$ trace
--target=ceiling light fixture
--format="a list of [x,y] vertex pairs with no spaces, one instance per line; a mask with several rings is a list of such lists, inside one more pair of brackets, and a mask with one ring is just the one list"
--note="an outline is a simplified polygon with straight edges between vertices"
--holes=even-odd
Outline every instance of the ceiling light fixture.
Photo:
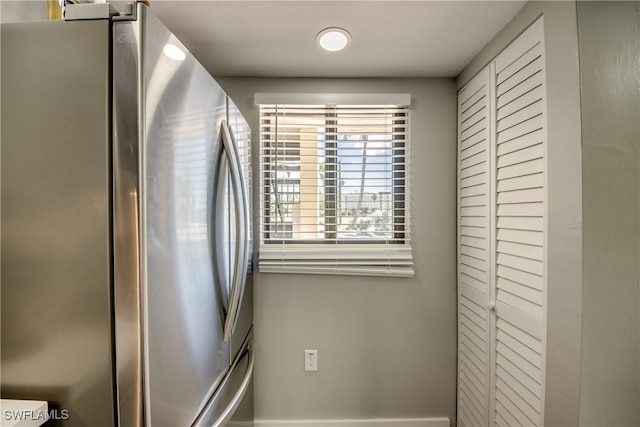
[[345,48],[351,41],[351,36],[345,29],[334,27],[323,29],[316,37],[316,40],[320,47],[328,51],[332,52],[341,50]]

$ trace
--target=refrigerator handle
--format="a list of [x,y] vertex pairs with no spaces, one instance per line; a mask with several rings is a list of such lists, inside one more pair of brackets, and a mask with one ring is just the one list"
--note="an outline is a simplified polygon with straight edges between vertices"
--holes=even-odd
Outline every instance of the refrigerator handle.
[[252,340],[248,340],[239,352],[231,371],[236,368],[239,361],[246,353],[249,358],[248,365],[243,377],[243,379],[232,400],[225,410],[223,414],[215,425],[224,425],[235,412],[248,390],[251,383],[255,361],[255,357]]
[[220,427],[225,426],[237,410],[245,395],[250,390],[255,360],[255,356],[253,346],[252,334],[250,332],[230,367],[227,374],[201,413],[194,422],[192,427]]
[[238,151],[226,122],[224,120],[221,125],[220,134],[224,151],[228,161],[234,198],[239,205],[235,211],[237,216],[236,225],[237,246],[236,247],[234,268],[229,295],[229,303],[224,328],[224,340],[228,343],[235,329],[246,282],[246,277],[248,269],[249,249],[248,239],[249,235],[249,222],[248,199]]
[[236,264],[239,273],[238,278],[239,293],[238,298],[238,302],[232,328],[231,333],[235,331],[246,286],[246,281],[249,267],[250,253],[250,220],[249,203],[247,187],[244,177],[241,159],[238,146],[227,125],[227,134],[230,151],[229,152],[235,159],[234,163],[237,173],[237,180],[240,197],[241,207],[235,210],[239,213],[237,224],[239,224],[241,249],[239,249],[240,256]]
[[[228,172],[229,166],[223,163],[223,158],[226,157],[221,135],[219,135],[214,162],[216,166],[216,171],[213,175],[213,214],[212,218],[213,226],[212,228],[213,232],[212,237],[215,248],[213,259],[214,269],[217,274],[217,278],[220,284],[221,308],[224,316],[223,320],[225,324],[229,312],[228,307],[230,299],[230,279],[227,273],[227,266],[221,254],[225,252],[226,248],[224,247],[225,239],[223,235],[226,231],[224,223],[220,221],[220,210],[224,207],[219,205],[219,199],[221,196],[221,177]],[[225,308],[225,301],[227,306]]]

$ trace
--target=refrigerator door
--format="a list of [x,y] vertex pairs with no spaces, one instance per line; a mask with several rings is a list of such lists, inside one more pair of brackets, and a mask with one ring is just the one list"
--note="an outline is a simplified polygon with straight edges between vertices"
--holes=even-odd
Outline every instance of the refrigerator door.
[[[203,68],[157,18],[150,14],[145,6],[138,5],[138,21],[131,23],[114,23],[114,64],[125,69],[114,72],[116,93],[120,92],[119,83],[127,85],[127,74],[138,75],[138,84],[122,93],[124,100],[115,104],[126,110],[128,104],[132,110],[116,112],[118,118],[135,117],[141,139],[139,143],[139,163],[140,271],[142,309],[145,412],[146,426],[190,426],[209,400],[224,377],[230,365],[229,348],[223,339],[224,301],[217,271],[213,224],[216,208],[214,182],[216,174],[215,162],[220,126],[226,115],[224,92]],[[126,96],[140,94],[141,100],[137,103],[126,102]]]

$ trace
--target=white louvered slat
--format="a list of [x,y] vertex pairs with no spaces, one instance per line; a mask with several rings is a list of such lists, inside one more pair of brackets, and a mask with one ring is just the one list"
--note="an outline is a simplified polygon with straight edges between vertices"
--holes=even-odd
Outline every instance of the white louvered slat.
[[498,265],[497,271],[498,281],[501,277],[515,282],[538,290],[542,293],[543,285],[543,278],[538,275],[529,273],[519,270],[504,266]]
[[475,406],[472,400],[468,394],[467,388],[463,385],[460,389],[460,394],[459,398],[465,411],[461,411],[461,421],[463,421],[465,426],[473,426],[480,425],[478,419],[478,411]]
[[483,150],[469,157],[463,159],[460,163],[461,170],[462,169],[466,169],[466,168],[486,162],[486,150]]
[[538,398],[542,396],[541,384],[529,375],[519,366],[512,361],[506,358],[502,355],[498,355],[496,359],[496,365],[507,372],[519,382],[527,388],[532,394]]
[[499,253],[511,254],[518,257],[530,259],[538,261],[543,261],[543,248],[539,246],[526,244],[516,243],[504,241],[499,241],[497,247],[498,254]]
[[[461,304],[465,309],[462,314],[462,316],[482,329],[486,320],[486,316],[477,309],[482,307],[475,308],[476,304],[463,296]],[[473,328],[473,324],[467,323],[470,328]],[[475,331],[478,332],[478,330]]]
[[471,147],[483,142],[487,140],[486,138],[487,136],[485,132],[479,132],[463,140],[462,141],[460,145],[461,150],[466,150]]
[[[511,76],[509,77],[497,86],[497,95],[498,97],[502,96],[516,87],[523,82],[531,78],[535,75],[541,73],[540,65],[541,61],[539,58],[528,64]],[[498,77],[501,75],[498,73]]]
[[536,43],[526,52],[520,55],[519,58],[514,61],[503,69],[497,71],[496,84],[500,85],[505,81],[511,78],[530,64],[540,58],[542,54],[542,47],[540,43]]
[[[486,369],[486,364],[482,359],[482,352],[472,343],[463,330],[460,331],[460,336],[464,338],[464,343],[460,345],[460,351],[462,355],[472,361],[473,365],[479,369]],[[477,400],[482,400],[481,398]],[[462,384],[459,385],[462,386]]]
[[485,248],[486,242],[485,244],[485,239],[465,236],[461,236],[461,237],[460,241],[461,245],[469,246],[482,249]]
[[542,202],[544,197],[544,193],[543,188],[535,188],[531,189],[520,190],[510,191],[504,191],[498,192],[498,204],[530,203],[533,202]]
[[474,362],[474,364],[484,370],[486,366],[485,360],[483,360],[483,355],[473,343],[469,339],[464,332],[463,328],[461,328],[460,333],[461,338],[461,342],[460,347],[461,353],[465,354],[468,358]]
[[530,93],[529,93],[520,98],[525,101],[524,102],[528,104],[525,108],[514,112],[511,111],[512,103],[502,109],[498,110],[499,114],[505,112],[504,118],[498,120],[498,124],[497,131],[500,132],[513,127],[519,124],[524,123],[539,114],[541,107],[541,100],[532,98]]
[[461,291],[465,292],[461,299],[461,303],[464,304],[465,300],[469,300],[469,301],[474,303],[477,307],[475,310],[472,306],[471,309],[476,311],[480,317],[486,320],[486,314],[484,308],[485,302],[484,297],[485,299],[484,293],[482,289],[474,288],[472,284],[468,284],[463,281],[461,285]]
[[514,139],[543,128],[544,124],[544,119],[541,114],[536,116],[532,116],[529,120],[521,122],[511,127],[505,129],[497,134],[497,143],[500,144]]
[[517,296],[541,307],[543,306],[542,292],[538,290],[509,280],[501,277],[497,278],[497,287],[499,291],[502,290],[511,294]]
[[486,97],[486,92],[483,91],[483,87],[480,85],[476,85],[470,84],[468,88],[465,89],[464,94],[464,98],[459,99],[460,122],[465,121],[470,115],[470,110],[472,110],[473,106],[480,104],[481,105],[483,104],[482,99]]
[[462,425],[475,426],[488,426],[490,384],[488,378],[490,354],[490,321],[486,306],[489,299],[489,224],[490,201],[488,184],[490,161],[489,74],[488,70],[478,76],[459,94],[458,115],[458,213],[459,217],[458,238],[458,317],[459,321],[458,408]]
[[[479,239],[486,239],[485,231],[487,231],[482,227],[474,226],[470,226],[460,225],[460,236],[469,237],[473,237]],[[473,207],[482,207],[487,205],[476,203],[470,205]],[[466,205],[465,199],[466,200],[470,198],[463,198],[460,203]],[[479,218],[477,215],[471,218]],[[464,209],[464,206],[461,206],[461,209]],[[477,241],[477,243],[483,243],[478,241]]]
[[496,386],[496,403],[500,405],[504,408],[506,412],[512,415],[512,421],[510,421],[509,427],[517,426],[520,427],[531,427],[535,425],[533,421],[528,419],[527,417],[518,406],[517,403],[512,401],[509,397],[509,393],[505,394],[504,390],[498,389]]
[[496,311],[500,311],[496,323],[498,331],[503,323],[505,327],[503,330],[508,330],[510,325],[520,330],[524,333],[520,338],[521,342],[526,342],[528,340],[527,335],[531,336],[539,341],[543,341],[544,333],[542,326],[538,319],[511,307],[507,305],[497,304]]
[[535,275],[542,276],[543,274],[543,262],[509,254],[501,253],[497,253],[497,264],[500,266],[504,266],[512,268],[526,273],[530,273]]
[[459,270],[461,274],[471,277],[481,282],[486,283],[486,274],[484,271],[474,268],[460,262],[459,266]]
[[511,178],[524,176],[542,172],[544,168],[544,159],[538,158],[519,163],[515,165],[507,166],[501,168],[497,170],[498,178],[498,185],[501,180]]
[[543,129],[539,129],[535,131],[527,134],[525,134],[520,136],[502,144],[498,145],[497,150],[497,155],[500,156],[516,151],[538,144],[542,143],[544,138],[544,134]]
[[[462,128],[463,130],[475,123],[479,121],[483,120],[487,113],[487,107],[481,98],[478,103],[471,107],[463,115]],[[463,117],[468,114],[468,117],[465,118]]]
[[497,394],[502,401],[503,397],[509,400],[517,411],[513,411],[517,414],[518,423],[515,426],[540,426],[540,413],[533,408],[532,404],[537,406],[538,402],[528,402],[520,396],[505,381],[498,377],[496,383]]
[[536,217],[541,218],[544,212],[544,204],[541,202],[535,202],[531,203],[508,204],[497,206],[498,221],[504,217]]
[[473,352],[479,360],[483,357],[483,350],[487,340],[483,340],[480,336],[485,332],[480,317],[468,310],[466,313],[462,315],[461,322],[461,332],[468,340],[465,346]]
[[[502,106],[498,106],[498,114],[497,119],[499,120],[503,119],[507,116],[519,111],[530,105],[534,102],[541,100],[543,95],[543,90],[541,85],[539,85],[527,91],[525,87],[518,95],[509,102],[505,102]],[[514,90],[520,88],[520,85],[514,89]],[[524,86],[524,82],[520,84]]]
[[460,283],[463,285],[467,285],[472,288],[478,289],[479,290],[484,290],[486,283],[485,281],[477,279],[461,272],[460,275]]
[[460,358],[461,366],[468,370],[465,375],[473,376],[479,378],[485,378],[485,382],[487,377],[482,377],[481,373],[485,372],[487,368],[486,364],[481,360],[480,360],[471,352],[466,350],[467,346],[463,344],[460,348]]
[[462,188],[460,196],[463,198],[468,197],[486,195],[487,191],[486,186],[485,184],[478,184],[478,185],[466,187]]
[[484,168],[485,170],[486,165],[483,163],[481,163],[461,170],[460,174],[460,178],[466,178],[474,176],[485,172]]
[[521,311],[524,311],[539,319],[542,317],[542,306],[534,303],[525,297],[525,298],[519,296],[503,290],[499,288],[497,295],[497,301],[508,305]]
[[543,218],[539,217],[521,217],[507,216],[503,216],[498,219],[497,227],[503,230],[508,230],[506,229],[515,230],[542,231],[544,225]]
[[[486,250],[478,248],[471,247],[463,245],[462,244],[460,248],[461,254],[465,255],[479,259],[486,259],[487,255]],[[469,218],[472,219],[476,219],[474,218]]]
[[503,155],[499,155],[498,160],[499,158],[497,167],[500,168],[521,163],[535,159],[539,159],[543,157],[544,152],[542,143],[531,146]]
[[[540,355],[528,347],[524,345],[519,341],[515,338],[499,329],[497,332],[497,338],[498,342],[504,345],[519,355],[526,360],[537,369],[541,369],[541,359]],[[522,331],[518,329],[517,336],[522,335]]]
[[520,369],[528,376],[532,378],[537,380],[541,377],[541,373],[540,369],[507,346],[500,342],[498,342],[496,346],[496,352],[497,356],[496,361],[500,356],[507,360],[509,360]]
[[460,220],[460,225],[463,226],[478,227],[482,227],[484,223],[481,217],[471,216],[466,216]]
[[[461,207],[484,206],[488,203],[487,198],[484,194],[480,196],[461,197],[460,200]],[[468,235],[475,235],[473,234],[465,234]]]
[[487,150],[488,149],[488,145],[486,140],[483,139],[471,145],[471,144],[466,148],[462,149],[460,156],[461,159],[464,160],[472,156]]
[[460,188],[464,189],[468,187],[473,186],[480,184],[485,184],[487,180],[486,173],[482,172],[484,173],[477,174],[460,180]]
[[499,182],[497,189],[498,192],[503,192],[515,190],[526,189],[539,188],[543,186],[544,177],[542,173],[536,173],[538,174],[527,175],[513,178],[509,179],[504,179]]
[[461,369],[465,370],[465,376],[469,378],[469,382],[473,387],[474,390],[480,395],[484,389],[486,385],[487,377],[482,374],[482,372],[486,367],[483,366],[481,369],[475,364],[463,353],[460,360],[461,364]]
[[472,350],[476,356],[481,357],[483,350],[486,345],[486,341],[482,340],[479,335],[484,332],[475,326],[478,325],[474,322],[469,323],[464,321],[465,319],[463,318],[461,323],[462,327],[461,333],[465,336],[468,341],[468,347],[472,349]]
[[[516,338],[518,342],[535,352],[535,357],[542,354],[542,341],[541,336],[537,335],[537,330],[535,326],[532,328],[521,321],[517,322],[511,322],[504,318],[500,318],[497,323],[501,331],[510,336]],[[532,325],[535,320],[531,319]]]
[[526,93],[532,91],[541,86],[544,80],[544,77],[542,73],[537,73],[521,83],[521,84],[513,88],[509,91],[503,94],[500,98],[497,103],[497,108],[501,108],[514,101]]
[[540,411],[537,409],[539,398],[533,395],[514,378],[505,371],[498,368],[497,373],[497,387],[505,392],[509,397],[512,402],[517,403],[518,407],[526,417],[529,420],[533,421],[534,424],[518,424],[523,426],[530,425],[540,425]]
[[[463,236],[482,238],[485,238],[484,230],[480,227],[473,227],[461,226],[460,229],[460,234]],[[472,206],[484,206],[480,204],[479,204],[475,204]]]
[[474,383],[463,382],[461,386],[461,390],[463,397],[466,401],[467,405],[467,410],[470,421],[475,423],[471,425],[476,425],[478,419],[482,419],[481,416],[483,407],[482,402],[479,398],[479,390],[483,387],[477,388]]
[[518,425],[518,422],[508,410],[499,402],[497,402],[496,407],[496,416],[495,421],[497,426],[502,427],[510,427]]
[[[539,400],[539,396],[538,396],[533,393],[508,371],[502,367],[500,365],[497,370],[497,377],[507,384],[521,397],[527,402],[535,402]],[[536,414],[536,418],[540,415]]]
[[497,236],[500,242],[510,242],[538,246],[542,247],[544,243],[544,234],[538,227],[542,228],[543,224],[540,224],[540,221],[535,218],[509,217],[505,217],[501,219]]
[[479,424],[477,424],[470,420],[469,416],[463,411],[461,410],[458,415],[458,426],[461,427],[471,427]]
[[477,134],[486,130],[486,124],[484,119],[480,119],[475,122],[470,124],[468,128],[464,129],[461,135],[461,141],[466,141],[471,137],[477,135]]
[[467,407],[469,415],[473,418],[474,422],[479,422],[476,420],[481,419],[482,409],[482,403],[478,396],[476,391],[471,388],[467,383],[463,382],[461,385],[461,392],[463,396],[468,404]]

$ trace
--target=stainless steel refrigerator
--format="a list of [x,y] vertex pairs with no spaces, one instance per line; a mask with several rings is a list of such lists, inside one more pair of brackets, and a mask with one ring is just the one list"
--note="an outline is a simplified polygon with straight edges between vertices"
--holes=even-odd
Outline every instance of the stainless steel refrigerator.
[[145,5],[133,4],[118,13],[108,4],[68,5],[64,20],[1,25],[1,398],[45,400],[62,416],[46,425],[83,426],[190,426],[253,425],[252,378],[253,371],[250,182],[250,129],[237,108],[211,76]]

